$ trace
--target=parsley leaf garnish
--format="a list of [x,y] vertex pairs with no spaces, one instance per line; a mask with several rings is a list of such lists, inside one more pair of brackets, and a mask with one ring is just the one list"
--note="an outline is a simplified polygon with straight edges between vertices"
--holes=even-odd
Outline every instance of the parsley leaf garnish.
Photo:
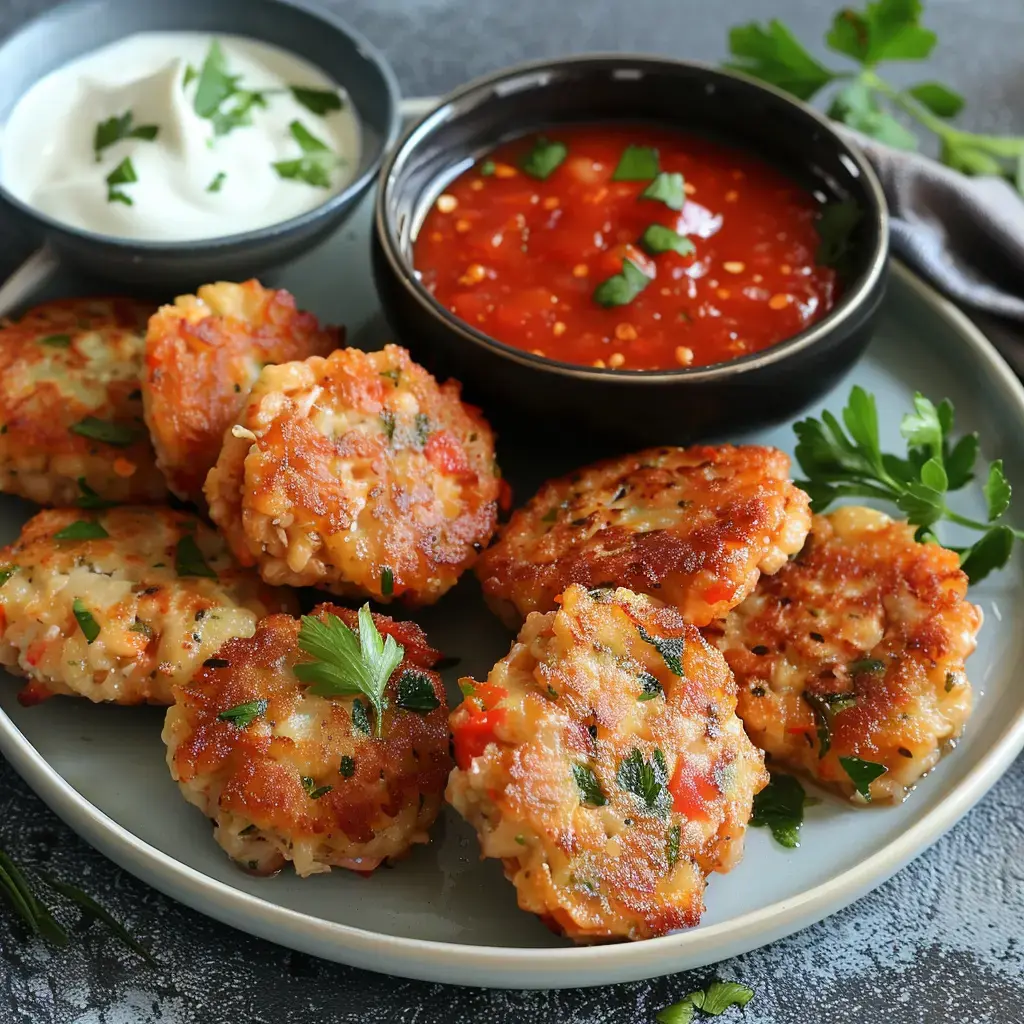
[[50,347],[59,348],[66,348],[70,347],[72,340],[71,336],[67,334],[52,334],[39,339],[39,344],[45,345]]
[[205,191],[209,193],[218,193],[221,191],[223,184],[226,179],[226,172],[221,171],[216,174],[207,187]]
[[668,831],[666,843],[666,856],[667,866],[670,868],[674,866],[678,860],[679,856],[681,835],[681,825],[674,825]]
[[129,206],[133,205],[133,199],[117,186],[138,182],[137,176],[131,158],[124,158],[105,178],[108,188],[107,202],[118,202]]
[[397,705],[407,710],[423,714],[429,714],[441,705],[435,693],[432,680],[425,674],[407,668],[399,678],[398,683]]
[[732,1006],[743,1008],[753,999],[755,993],[751,988],[735,982],[714,981],[704,990],[698,990],[691,993],[682,1000],[660,1011],[655,1018],[658,1024],[691,1024],[697,1011],[710,1016],[719,1016]]
[[593,298],[598,304],[606,308],[626,305],[631,302],[650,284],[651,280],[637,264],[627,258],[623,260],[621,273],[613,275],[599,284],[593,292]]
[[884,671],[886,666],[883,660],[868,658],[862,658],[848,664],[847,669],[851,676],[862,674],[874,673]]
[[301,87],[291,86],[290,90],[295,100],[315,114],[322,117],[329,113],[343,108],[343,103],[339,94],[333,90],[321,90]]
[[363,702],[357,698],[353,702],[350,714],[353,728],[356,731],[365,735],[370,735],[372,730],[367,709]]
[[88,645],[92,644],[100,634],[100,627],[93,615],[80,598],[75,598],[72,607],[73,613],[86,640]]
[[102,525],[95,521],[87,520],[79,520],[70,524],[54,534],[54,539],[60,541],[101,539],[108,538],[109,534]]
[[247,728],[255,719],[264,716],[269,702],[265,699],[258,699],[253,701],[245,702],[222,711],[217,714],[217,719],[223,721],[230,722],[240,729]]
[[852,693],[817,694],[804,691],[803,696],[804,700],[810,705],[814,716],[819,746],[819,759],[825,757],[831,746],[831,723],[834,716],[855,705],[857,697]]
[[[223,102],[235,93],[240,76],[228,74],[226,59],[218,41],[214,39],[211,43],[198,76],[198,82],[193,102],[194,109],[198,116],[208,119],[213,117]],[[190,72],[195,72],[191,67],[186,70],[185,85],[191,80]]]
[[652,147],[633,145],[627,145],[612,175],[612,181],[651,181],[660,171],[658,150]]
[[888,768],[881,764],[861,759],[854,756],[841,756],[839,761],[844,770],[853,783],[857,791],[866,801],[871,802],[870,784],[875,780],[888,772]]
[[0,588],[18,571],[19,567],[13,564],[10,564],[0,567]]
[[664,693],[663,687],[658,679],[653,675],[643,670],[639,675],[642,691],[637,699],[642,702],[650,700]]
[[572,766],[572,773],[580,794],[581,802],[587,805],[596,807],[603,806],[607,803],[607,799],[601,787],[600,782],[592,769],[587,765],[575,762]]
[[1015,538],[1024,537],[1024,533],[1001,521],[1009,509],[1011,489],[999,460],[990,465],[984,490],[988,506],[988,522],[979,522],[949,509],[945,495],[969,483],[979,447],[974,434],[953,443],[953,406],[947,399],[937,406],[921,394],[914,395],[914,410],[903,417],[900,430],[908,444],[905,458],[881,451],[876,400],[861,387],[854,386],[840,420],[827,410],[820,419],[808,418],[794,425],[798,441],[794,454],[806,478],[797,484],[811,496],[813,511],[820,512],[842,497],[868,497],[893,502],[906,516],[909,523],[926,529],[925,540],[934,536],[930,528],[944,520],[984,533],[973,546],[961,551],[961,565],[973,585],[1008,562]]
[[872,0],[860,11],[845,6],[835,16],[825,42],[830,49],[856,62],[853,70],[827,68],[812,57],[785,25],[775,19],[765,25],[754,23],[734,28],[729,35],[730,52],[736,60],[729,66],[774,84],[806,101],[832,83],[842,82],[830,106],[828,115],[886,144],[908,149],[917,148],[917,137],[901,120],[909,119],[938,138],[941,161],[967,175],[999,175],[1009,180],[1019,191],[1024,192],[1024,137],[977,134],[954,127],[947,122],[963,108],[963,97],[942,82],[925,81],[899,89],[879,74],[878,65],[888,61],[923,60],[929,56],[936,42],[936,34],[920,24],[922,6],[919,0]]
[[69,428],[72,433],[97,441],[118,447],[127,447],[134,443],[140,436],[139,431],[133,426],[112,422],[89,416],[80,421]]
[[[323,696],[361,694],[369,699],[376,713],[376,735],[382,736],[386,684],[404,657],[404,649],[390,634],[383,640],[370,613],[369,605],[365,604],[358,612],[358,633],[353,631],[334,615],[328,614],[326,621],[307,615],[302,617],[298,640],[299,648],[317,660],[297,663],[293,670],[297,678],[311,685],[310,692]],[[353,707],[353,721],[355,725],[355,711]]]
[[100,161],[103,150],[121,140],[132,138],[152,141],[157,137],[160,127],[154,124],[133,126],[133,112],[129,110],[119,116],[114,116],[96,125],[93,144],[96,162]]
[[678,212],[682,210],[685,202],[685,191],[683,175],[677,172],[661,172],[654,179],[640,194],[639,198],[661,202],[670,209]]
[[668,638],[656,637],[648,633],[642,625],[638,623],[637,628],[640,636],[643,641],[653,646],[663,658],[669,668],[676,676],[683,677],[684,673],[682,659],[685,649],[683,636]]
[[532,149],[523,159],[520,165],[522,170],[530,176],[540,180],[546,180],[566,159],[568,150],[565,144],[556,141],[552,142],[541,136],[536,141]]
[[317,800],[333,790],[333,786],[327,785],[316,787],[314,778],[308,776],[301,776],[301,782],[302,786],[308,797],[312,800]]
[[394,572],[390,567],[384,566],[381,571],[380,579],[381,591],[382,596],[389,597],[393,595],[394,591]]
[[345,778],[350,778],[355,774],[356,768],[356,762],[350,755],[343,755],[340,760],[339,773]]
[[663,813],[667,811],[669,802],[667,789],[668,771],[664,756],[660,750],[655,749],[649,763],[638,748],[634,748],[628,756],[620,761],[616,779],[619,786],[637,796],[648,810]]
[[658,224],[651,224],[646,228],[641,237],[641,245],[649,254],[654,255],[671,251],[681,255],[689,255],[695,252],[695,246],[689,238],[668,227]]
[[210,567],[197,543],[191,534],[185,534],[179,540],[175,549],[175,572],[180,577],[193,577],[217,578],[217,573]]
[[307,130],[299,121],[295,120],[289,126],[290,133],[299,145],[303,155],[296,159],[274,162],[273,166],[280,178],[301,181],[313,187],[330,188],[330,172],[341,164],[339,157],[323,142]]
[[806,794],[799,780],[789,775],[772,772],[769,784],[754,797],[752,816],[749,823],[754,827],[769,827],[775,841],[787,848],[799,848],[799,830],[803,822]]
[[103,509],[116,507],[117,503],[101,498],[94,489],[89,486],[84,477],[77,479],[78,486],[81,492],[75,503],[78,507],[85,509]]

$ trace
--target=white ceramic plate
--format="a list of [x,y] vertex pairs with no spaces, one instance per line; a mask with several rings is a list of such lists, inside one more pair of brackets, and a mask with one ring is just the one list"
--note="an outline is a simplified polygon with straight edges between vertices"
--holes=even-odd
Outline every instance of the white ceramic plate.
[[[966,738],[902,807],[857,809],[829,797],[809,811],[800,850],[784,851],[763,829],[750,829],[746,857],[735,872],[710,879],[704,924],[688,932],[634,944],[575,949],[516,908],[515,895],[496,861],[480,862],[473,833],[448,809],[435,827],[431,846],[418,848],[407,861],[367,879],[342,871],[301,881],[289,872],[267,881],[252,878],[235,869],[213,841],[208,820],[181,799],[165,768],[159,709],[123,709],[60,698],[30,710],[18,706],[14,679],[0,687],[0,749],[35,790],[74,830],[126,869],[185,904],[251,933],[315,955],[370,969],[439,982],[523,988],[595,985],[644,978],[719,961],[781,937],[834,912],[878,884],[935,840],[983,795],[1024,745],[1024,693],[1017,674],[1024,634],[1013,625],[1024,617],[1019,563],[974,590],[987,616],[979,648],[968,665],[978,704]],[[986,457],[1003,456],[1010,479],[1024,495],[1024,390],[989,344],[958,311],[898,265],[876,339],[848,382],[823,404],[836,409],[854,380],[878,395],[886,443],[898,444],[897,423],[914,390],[954,400],[961,428],[981,431]],[[338,237],[288,270],[280,282],[322,318],[347,323],[352,344],[374,347],[386,337],[368,272],[368,203]],[[456,674],[482,673],[508,650],[508,636],[485,609],[470,578],[438,605],[417,616],[436,646],[464,660],[447,682],[457,701]],[[594,451],[517,452],[511,437],[499,444],[499,456],[521,499],[544,477],[594,456]],[[30,509],[15,499],[0,500],[0,541],[12,540]],[[788,425],[758,438],[791,451],[793,435]],[[57,279],[45,291],[49,294],[74,294],[75,282]]]

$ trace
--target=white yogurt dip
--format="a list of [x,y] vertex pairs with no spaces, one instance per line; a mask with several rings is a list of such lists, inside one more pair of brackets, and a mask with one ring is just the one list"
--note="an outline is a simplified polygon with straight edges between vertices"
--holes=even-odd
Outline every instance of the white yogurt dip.
[[0,134],[0,180],[15,197],[64,223],[101,234],[157,241],[185,241],[227,236],[281,222],[317,207],[352,180],[359,163],[360,136],[358,119],[345,92],[315,66],[275,46],[238,36],[175,32],[147,32],[124,38],[59,68],[32,86],[15,106]]

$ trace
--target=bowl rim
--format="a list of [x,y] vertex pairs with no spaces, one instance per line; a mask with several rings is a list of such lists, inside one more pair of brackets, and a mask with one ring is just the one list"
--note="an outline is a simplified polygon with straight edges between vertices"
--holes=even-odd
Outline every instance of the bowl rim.
[[[242,248],[303,229],[340,210],[364,193],[375,178],[382,162],[395,145],[402,127],[401,92],[395,73],[381,51],[360,32],[329,10],[305,0],[260,0],[267,5],[296,10],[317,20],[349,39],[380,75],[384,87],[388,111],[387,126],[378,143],[379,150],[363,172],[341,189],[313,208],[291,218],[246,231],[200,239],[164,241],[149,239],[134,239],[92,231],[69,224],[47,214],[16,196],[5,186],[0,175],[0,199],[29,219],[44,226],[49,232],[58,232],[84,243],[136,253],[142,256],[167,256],[181,254],[184,249],[190,255],[205,255],[229,248]],[[58,24],[70,11],[95,5],[98,0],[65,0],[31,18],[0,40],[0,53],[21,36],[48,22]],[[259,38],[250,34],[233,32],[228,33],[271,45],[278,45],[272,40]],[[328,75],[346,92],[345,84]],[[72,60],[85,56],[92,51],[85,50]],[[366,133],[360,120],[361,135],[365,141]],[[31,88],[42,79],[36,79]]]
[[[725,376],[744,375],[793,357],[819,343],[851,319],[856,318],[883,281],[889,261],[889,215],[883,187],[866,156],[837,131],[828,118],[781,89],[732,68],[723,68],[704,61],[629,53],[595,52],[550,59],[527,61],[476,78],[439,98],[428,111],[407,127],[384,160],[379,173],[373,225],[374,234],[395,275],[424,312],[476,346],[528,368],[576,379],[654,384],[715,381]],[[395,165],[445,122],[452,105],[509,80],[563,67],[585,65],[608,68],[643,65],[653,69],[691,69],[711,77],[736,80],[774,96],[821,129],[850,161],[864,184],[872,220],[876,223],[878,241],[862,279],[822,319],[770,347],[739,358],[698,367],[645,370],[616,369],[571,363],[515,348],[476,329],[442,306],[418,279],[412,261],[406,257],[398,240],[391,196]]]

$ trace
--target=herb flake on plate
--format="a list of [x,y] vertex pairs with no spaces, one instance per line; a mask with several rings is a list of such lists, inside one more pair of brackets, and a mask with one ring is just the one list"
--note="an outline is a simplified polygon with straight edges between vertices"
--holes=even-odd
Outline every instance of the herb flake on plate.
[[240,729],[245,729],[254,721],[265,714],[269,703],[265,698],[239,704],[219,712],[216,716],[218,720],[229,722]]
[[435,693],[432,680],[426,674],[410,669],[406,669],[399,678],[396,704],[405,710],[427,715],[441,706]]
[[856,790],[867,802],[871,802],[870,786],[873,781],[888,772],[888,768],[881,764],[852,756],[844,756],[839,758],[839,762],[850,779],[854,784]]
[[63,528],[54,534],[54,539],[60,541],[67,541],[101,539],[109,538],[109,534],[101,524],[92,520],[78,520]]
[[138,440],[140,435],[136,427],[100,419],[96,417],[89,416],[70,427],[70,431],[80,436],[117,447],[128,447]]
[[574,763],[572,767],[572,773],[578,789],[582,803],[589,806],[596,807],[605,806],[607,800],[595,772],[587,765],[580,763]]
[[98,638],[101,630],[99,625],[91,612],[80,598],[75,598],[72,607],[73,613],[84,636],[89,646]]
[[769,784],[754,797],[750,825],[757,827],[768,827],[775,841],[784,847],[792,849],[799,847],[799,831],[803,822],[806,794],[799,780],[787,774],[772,772]]

